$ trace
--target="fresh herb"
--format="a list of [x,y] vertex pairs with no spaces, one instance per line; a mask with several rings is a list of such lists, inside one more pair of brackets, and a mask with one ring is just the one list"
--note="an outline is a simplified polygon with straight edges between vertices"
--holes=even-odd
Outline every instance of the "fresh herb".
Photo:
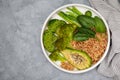
[[88,28],[80,27],[82,28],[77,28],[77,32],[75,34],[74,33],[73,40],[78,41],[84,41],[89,39],[90,38],[94,38],[95,36],[95,32],[92,30]]
[[93,18],[89,16],[83,15],[81,15],[77,17],[77,19],[80,25],[81,24],[83,27],[88,28],[92,28],[96,25],[95,24],[94,18]]

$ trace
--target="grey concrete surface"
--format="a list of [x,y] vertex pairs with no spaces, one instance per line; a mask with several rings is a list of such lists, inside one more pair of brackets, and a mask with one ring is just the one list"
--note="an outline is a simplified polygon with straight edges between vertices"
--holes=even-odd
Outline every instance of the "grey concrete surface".
[[0,80],[111,80],[113,79],[109,78],[103,76],[98,73],[97,73],[96,69],[93,70],[83,74],[71,74],[65,73],[57,69],[50,64],[43,54],[40,44],[40,35],[43,23],[49,14],[55,9],[63,5],[71,3],[80,3],[84,4],[89,5],[89,4],[87,0],[0,0]]

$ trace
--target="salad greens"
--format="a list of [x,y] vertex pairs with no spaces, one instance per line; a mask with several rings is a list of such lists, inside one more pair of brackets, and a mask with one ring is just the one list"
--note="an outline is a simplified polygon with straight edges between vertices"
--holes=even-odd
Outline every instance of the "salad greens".
[[77,28],[79,34],[80,33],[87,34],[95,36],[95,31],[94,31],[89,28],[88,28],[80,27],[82,28]]
[[102,33],[106,32],[106,28],[104,23],[102,19],[100,17],[96,16],[94,18],[96,24],[95,27],[96,31]]
[[84,27],[87,28],[91,28],[95,26],[95,21],[93,17],[88,16],[84,15],[81,15],[77,17],[78,22]]
[[82,28],[77,28],[77,33],[74,34],[73,39],[73,40],[80,41],[84,41],[89,39],[90,38],[94,38],[96,33],[94,33],[96,32],[88,28],[80,27]]

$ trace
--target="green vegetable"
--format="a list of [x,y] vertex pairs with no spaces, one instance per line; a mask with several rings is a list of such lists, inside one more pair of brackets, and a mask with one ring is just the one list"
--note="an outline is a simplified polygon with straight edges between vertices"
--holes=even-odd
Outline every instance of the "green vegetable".
[[70,45],[71,40],[68,38],[62,38],[58,39],[55,43],[55,46],[57,50],[63,50],[67,47],[71,47],[71,43]]
[[84,41],[89,39],[89,37],[80,35],[75,35],[73,38],[73,40],[78,41]]
[[57,29],[65,24],[66,24],[66,22],[62,20],[55,19],[51,19],[48,23],[48,29],[52,32],[56,32]]
[[62,50],[66,48],[68,44],[68,42],[63,38],[58,39],[55,43],[55,46],[57,50]]
[[88,11],[85,12],[85,15],[88,16],[92,16],[92,12],[88,10]]
[[91,66],[92,64],[92,60],[88,54],[84,52],[78,50],[72,49],[65,49],[62,51],[61,52],[68,62],[70,63],[78,69],[83,70],[81,69],[85,69]]
[[89,28],[86,28],[83,27],[75,29],[77,30],[77,33],[74,34],[73,39],[73,40],[78,41],[84,41],[89,39],[90,38],[96,37],[95,36],[95,32],[93,31]]
[[53,25],[56,21],[60,21],[57,19],[53,19],[49,20],[47,25],[49,26]]
[[65,25],[60,27],[60,28],[57,32],[57,36],[61,39],[59,39],[55,42],[55,46],[56,46],[58,50],[62,50],[66,48],[67,47],[71,47],[70,41],[71,42],[72,41],[73,33],[76,28],[74,25],[70,24],[65,24]]
[[95,22],[93,18],[89,16],[83,15],[81,15],[77,17],[78,22],[84,27],[87,28],[93,28],[95,26]]
[[78,26],[78,27],[82,27],[81,26],[78,22],[77,20],[77,16],[82,15],[82,14],[76,7],[72,6],[73,7],[68,7],[66,8],[70,11],[63,12],[63,11],[58,12],[58,15],[62,18],[67,22],[71,24],[74,24]]
[[66,11],[66,14],[74,17],[77,18],[78,15],[70,11]]
[[80,15],[82,15],[82,13],[74,6],[70,7],[67,7],[67,9],[71,11],[75,14]]
[[96,31],[94,31],[89,28],[80,27],[82,28],[77,28],[79,34],[80,33],[93,35],[97,34],[94,32]]
[[53,52],[49,55],[49,58],[53,61],[63,61],[61,62],[65,61],[66,61],[66,60],[62,54],[57,50]]
[[51,31],[47,30],[46,29],[43,35],[43,42],[44,46],[49,52],[53,52],[55,49],[54,43],[57,39],[57,38]]
[[58,15],[62,18],[67,22],[71,24],[74,24],[80,27],[82,26],[78,23],[78,22],[76,18],[76,17],[69,15],[68,15],[62,11],[58,12]]
[[57,31],[57,33],[58,37],[62,38],[60,37],[64,38],[62,37],[67,38],[65,37],[69,38],[72,37],[73,32],[76,28],[77,27],[71,24],[65,24],[65,25],[60,27],[59,31]]
[[98,32],[102,33],[106,32],[106,28],[104,23],[102,19],[99,17],[95,16],[95,18],[94,18],[96,25],[95,23],[95,28],[96,32]]

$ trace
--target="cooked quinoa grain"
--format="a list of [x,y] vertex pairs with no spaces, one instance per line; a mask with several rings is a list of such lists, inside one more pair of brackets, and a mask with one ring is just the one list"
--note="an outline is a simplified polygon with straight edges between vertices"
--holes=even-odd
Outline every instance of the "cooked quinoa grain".
[[71,70],[70,71],[74,70],[74,66],[72,65],[68,62],[61,62],[61,67],[67,70]]

